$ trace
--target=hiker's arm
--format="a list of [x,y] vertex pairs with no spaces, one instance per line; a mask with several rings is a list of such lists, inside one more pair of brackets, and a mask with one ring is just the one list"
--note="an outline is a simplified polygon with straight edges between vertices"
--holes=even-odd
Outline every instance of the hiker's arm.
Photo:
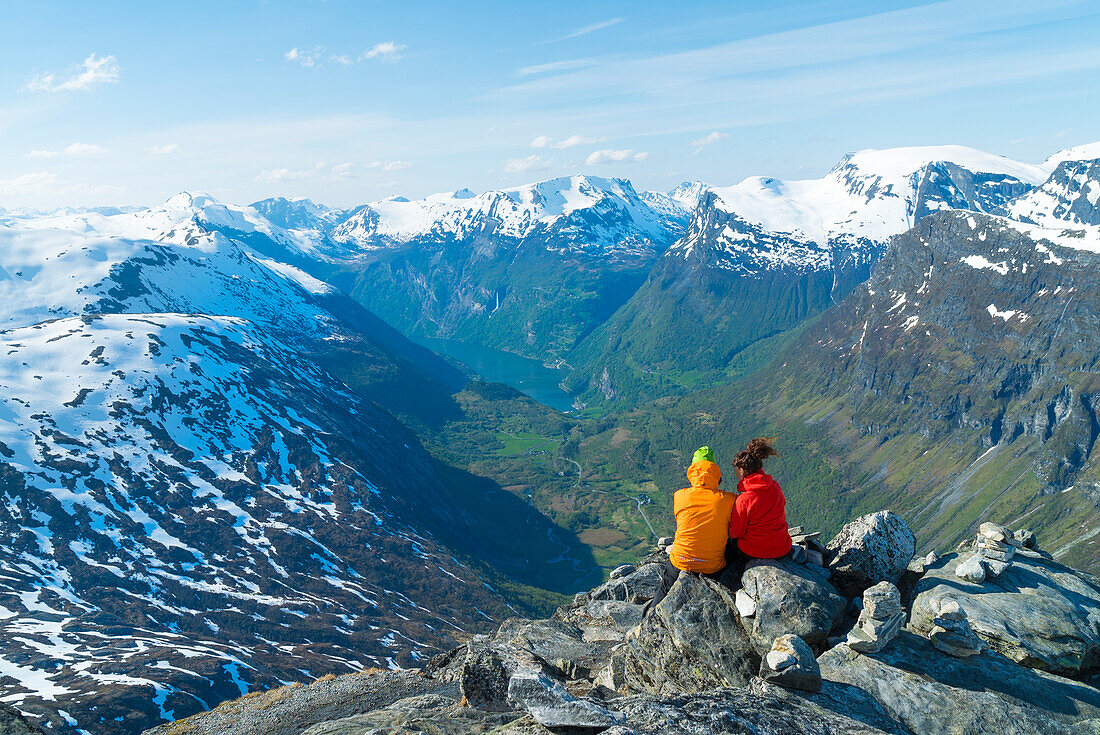
[[730,523],[729,528],[729,538],[740,538],[744,536],[747,529],[749,504],[744,496],[739,495],[735,501]]

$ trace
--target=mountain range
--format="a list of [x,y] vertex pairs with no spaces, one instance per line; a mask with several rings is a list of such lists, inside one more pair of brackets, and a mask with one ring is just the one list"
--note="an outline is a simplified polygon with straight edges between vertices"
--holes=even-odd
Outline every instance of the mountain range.
[[[1027,165],[954,145],[851,153],[820,180],[791,181],[754,177],[728,188],[687,183],[668,193],[638,192],[627,180],[574,176],[479,195],[463,190],[412,201],[398,197],[338,211],[306,200],[271,199],[240,207],[185,193],[154,207],[0,214],[0,458],[3,651],[0,676],[6,698],[61,732],[133,733],[255,689],[353,669],[412,664],[517,611],[546,588],[562,594],[591,586],[597,560],[634,556],[653,530],[669,529],[670,491],[681,483],[684,452],[704,442],[733,451],[752,433],[774,431],[787,438],[781,474],[794,519],[834,531],[853,511],[891,504],[908,515],[923,546],[942,549],[966,537],[978,520],[1029,521],[1055,555],[1094,570],[1100,557],[1100,479],[1095,463],[1099,386],[1100,144]],[[578,411],[564,418],[504,388],[471,381],[465,370],[409,340],[443,336],[567,367]],[[502,441],[522,442],[512,459]]]

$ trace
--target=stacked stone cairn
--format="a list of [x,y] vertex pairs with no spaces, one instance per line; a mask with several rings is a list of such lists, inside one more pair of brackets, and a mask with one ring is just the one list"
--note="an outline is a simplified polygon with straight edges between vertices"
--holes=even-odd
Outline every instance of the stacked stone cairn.
[[928,636],[930,641],[935,648],[954,657],[963,658],[981,653],[987,647],[970,628],[966,613],[957,600],[947,597],[930,600],[929,606],[934,615],[933,624]]
[[820,532],[806,532],[802,526],[788,527],[788,532],[791,537],[794,549],[794,560],[803,563],[814,564],[818,566],[824,566],[825,554],[825,547],[819,540]]
[[868,588],[863,595],[863,606],[856,625],[849,633],[846,642],[851,649],[863,653],[877,653],[899,634],[905,619],[905,614],[902,608],[900,591],[895,584],[885,581]]
[[1023,541],[1007,528],[998,524],[986,522],[980,525],[976,543],[976,550],[971,557],[957,567],[956,574],[959,578],[980,585],[988,577],[998,577],[1008,569],[1018,548],[1023,548]]

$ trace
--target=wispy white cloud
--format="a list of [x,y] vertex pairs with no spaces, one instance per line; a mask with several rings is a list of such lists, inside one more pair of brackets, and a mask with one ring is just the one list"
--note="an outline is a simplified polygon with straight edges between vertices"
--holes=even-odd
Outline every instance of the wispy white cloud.
[[690,146],[706,146],[720,141],[729,137],[729,134],[724,132],[714,131],[705,136],[692,141],[691,140]]
[[402,160],[393,160],[387,161],[378,160],[370,162],[367,166],[368,168],[377,169],[384,171],[397,171],[407,169],[412,165],[410,162]]
[[555,40],[560,41],[571,39],[592,33],[615,25],[622,22],[623,18],[617,17],[583,26],[570,33]]
[[69,181],[52,172],[31,172],[9,179],[0,179],[0,195],[7,196],[24,196],[47,195],[55,196],[86,195],[99,195],[121,191],[121,187],[110,185],[99,184],[95,185]]
[[178,153],[181,151],[181,146],[177,144],[167,144],[163,145],[153,145],[148,149],[148,153],[155,155],[170,155]]
[[[525,81],[488,95],[516,105],[531,100],[544,109],[569,109],[572,114],[647,121],[647,134],[680,132],[706,126],[732,127],[800,119],[895,100],[916,100],[950,91],[1027,81],[1100,68],[1100,55],[1077,45],[1005,44],[1004,34],[1081,16],[1088,11],[1082,2],[1057,2],[1039,12],[1033,4],[1015,1],[1001,4],[995,14],[985,2],[939,2],[750,37],[675,53],[606,57],[582,68]],[[697,109],[690,129],[681,123]]]
[[520,68],[517,75],[524,76],[553,72],[577,70],[588,67],[597,63],[597,59],[593,58],[582,58],[578,59],[563,60],[541,64],[527,66]]
[[502,166],[505,173],[522,173],[532,171],[546,170],[550,167],[551,162],[536,154],[533,154],[524,158],[517,158],[507,159]]
[[574,134],[563,139],[557,140],[549,136],[539,136],[532,140],[528,147],[539,149],[546,148],[565,149],[582,145],[586,145],[601,142],[604,138],[592,138]]
[[649,152],[636,152],[632,149],[606,149],[593,152],[589,155],[585,161],[586,165],[596,165],[615,162],[642,161],[646,160],[649,156]]
[[63,73],[47,73],[36,76],[26,83],[24,89],[28,91],[62,92],[67,91],[92,91],[105,84],[118,82],[120,75],[120,67],[115,57],[111,55],[100,57],[92,53],[79,65]]
[[406,47],[405,45],[396,43],[392,41],[388,41],[376,44],[362,53],[358,59],[362,60],[377,59],[390,61],[394,61],[401,58],[401,53]]
[[94,155],[104,153],[105,149],[97,145],[77,142],[59,150],[32,150],[26,155],[31,158],[54,158],[60,156],[79,156]]
[[297,47],[296,46],[284,53],[284,59],[289,62],[296,63],[305,68],[317,68],[320,64],[319,58],[324,51],[320,48],[316,48],[312,50],[302,50]]
[[705,136],[692,141],[688,144],[695,147],[691,155],[697,155],[703,151],[706,146],[716,143],[729,137],[729,133],[714,131]]
[[[395,61],[401,58],[401,53],[407,46],[391,41],[378,43],[354,57],[345,53],[334,53],[328,55],[328,61],[346,67],[358,62],[370,60]],[[324,47],[319,46],[309,50],[295,47],[284,53],[284,59],[289,62],[295,63],[305,68],[318,68],[322,66],[326,51]]]
[[292,169],[284,167],[264,170],[253,179],[259,183],[273,184],[295,182],[328,182],[343,181],[355,178],[353,163],[347,162],[330,166],[325,162],[318,162],[313,167],[305,169]]

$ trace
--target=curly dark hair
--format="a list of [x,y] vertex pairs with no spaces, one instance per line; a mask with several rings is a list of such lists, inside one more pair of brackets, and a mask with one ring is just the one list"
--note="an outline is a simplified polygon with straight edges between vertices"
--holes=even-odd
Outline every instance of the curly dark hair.
[[773,445],[777,438],[756,438],[749,442],[748,447],[737,454],[733,462],[734,466],[741,469],[748,475],[762,470],[764,460],[772,456],[780,456]]

